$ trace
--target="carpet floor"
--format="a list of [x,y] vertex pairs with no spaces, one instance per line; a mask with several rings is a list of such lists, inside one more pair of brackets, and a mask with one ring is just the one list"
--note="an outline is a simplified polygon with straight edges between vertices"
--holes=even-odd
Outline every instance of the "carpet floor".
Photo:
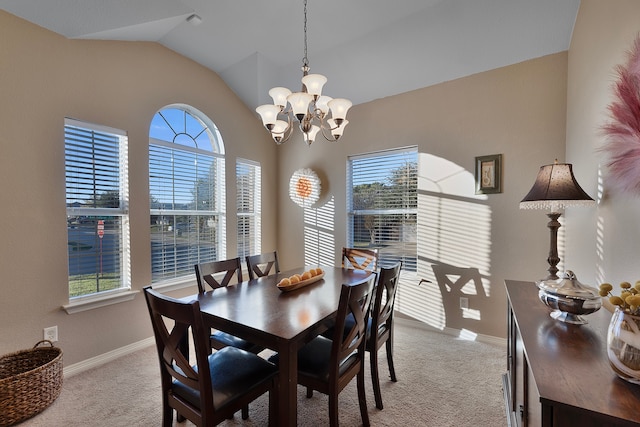
[[[406,426],[497,427],[506,425],[501,376],[506,369],[506,351],[504,347],[459,339],[421,326],[411,321],[396,321],[394,357],[398,383],[390,382],[385,351],[380,349],[380,375],[384,410],[378,410],[375,406],[369,372],[369,363],[366,361],[368,412],[372,426]],[[41,413],[21,424],[25,427],[52,426],[160,426],[162,421],[159,369],[154,345],[98,367],[65,379],[60,397]],[[298,426],[328,426],[328,398],[316,392],[312,398],[307,399],[303,388],[298,386]],[[342,426],[357,426],[362,425],[358,405],[355,379],[339,395],[339,418]],[[238,412],[234,419],[223,422],[220,426],[267,426],[268,400],[265,394],[250,405],[249,420],[242,420]],[[192,427],[191,422],[177,423],[174,416],[174,426]]]

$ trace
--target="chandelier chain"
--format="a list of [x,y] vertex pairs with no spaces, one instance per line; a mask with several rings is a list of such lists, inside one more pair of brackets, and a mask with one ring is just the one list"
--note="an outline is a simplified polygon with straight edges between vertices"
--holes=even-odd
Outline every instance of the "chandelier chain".
[[308,68],[307,46],[307,0],[304,0],[304,48],[303,65],[303,69]]

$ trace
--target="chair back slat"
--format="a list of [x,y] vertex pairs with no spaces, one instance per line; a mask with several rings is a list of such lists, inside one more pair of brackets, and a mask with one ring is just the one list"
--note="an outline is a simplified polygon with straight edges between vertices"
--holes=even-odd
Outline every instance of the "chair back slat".
[[250,280],[261,277],[280,272],[277,255],[276,251],[254,255],[246,256],[246,262]]
[[402,264],[399,262],[389,268],[381,268],[379,274],[371,316],[372,320],[371,333],[371,339],[375,339],[380,333],[388,332],[392,326],[395,298]]
[[343,247],[342,252],[342,268],[351,268],[363,270],[376,271],[378,266],[378,249],[370,249],[348,248]]
[[[162,386],[164,390],[170,389],[172,378],[199,392],[201,403],[200,408],[205,408],[204,402],[212,402],[212,387],[209,366],[207,360],[210,350],[207,330],[204,325],[198,301],[186,303],[161,294],[149,287],[144,288],[145,296],[153,327],[160,363]],[[192,367],[189,361],[188,346],[184,344],[189,338],[189,333],[193,341],[196,360],[197,370]]]
[[[199,293],[204,293],[206,289],[205,283],[210,286],[213,290],[235,284],[243,281],[242,270],[242,266],[240,258],[233,258],[231,259],[207,262],[194,265],[195,272],[198,286]],[[225,273],[220,280],[216,276],[221,276],[223,272]],[[231,282],[235,275],[236,280]]]
[[[332,346],[331,363],[336,378],[339,378],[338,372],[342,363],[357,352],[360,358],[364,356],[366,333],[376,274],[374,273],[364,279],[352,285],[343,284],[341,290],[340,299],[336,319],[334,338],[334,345]],[[354,320],[352,327],[345,334],[338,331],[344,331],[346,320],[348,316],[352,316]]]

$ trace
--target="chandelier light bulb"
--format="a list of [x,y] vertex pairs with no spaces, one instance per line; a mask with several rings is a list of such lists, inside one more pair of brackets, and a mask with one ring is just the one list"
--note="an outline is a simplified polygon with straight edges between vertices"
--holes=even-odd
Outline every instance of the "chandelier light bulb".
[[280,107],[274,105],[266,104],[260,106],[256,108],[256,112],[262,117],[263,124],[267,129],[271,131],[276,123],[278,114],[280,113]]
[[281,120],[277,120],[272,130],[270,131],[274,134],[283,134],[287,130],[288,124],[286,121]]
[[280,106],[281,112],[286,107],[287,103],[287,97],[292,93],[289,89],[282,87],[274,87],[269,91],[269,95],[272,97],[274,105]]
[[295,92],[288,96],[287,99],[291,106],[293,113],[299,121],[302,121],[307,114],[309,109],[309,105],[313,99],[312,95],[304,92]]
[[328,104],[333,98],[330,97],[325,95],[321,95],[316,101],[316,109],[320,111],[321,117],[322,118],[328,114],[330,110]]
[[349,122],[348,120],[343,120],[341,124],[339,126],[334,119],[330,119],[326,121],[330,127],[331,131],[331,134],[336,141],[341,137],[345,129]]
[[332,114],[332,117],[335,121],[339,126],[345,118],[348,111],[352,105],[351,101],[343,98],[336,98],[331,101],[328,104]]
[[309,74],[302,77],[302,82],[306,89],[306,91],[316,99],[321,95],[324,84],[327,82],[327,78],[320,74]]
[[320,127],[316,125],[312,125],[310,129],[307,133],[303,134],[305,135],[305,142],[309,145],[315,141],[316,136],[320,130]]
[[278,145],[284,142],[285,137],[285,133],[286,133],[289,127],[288,123],[282,120],[277,120],[271,131],[271,135],[273,139]]

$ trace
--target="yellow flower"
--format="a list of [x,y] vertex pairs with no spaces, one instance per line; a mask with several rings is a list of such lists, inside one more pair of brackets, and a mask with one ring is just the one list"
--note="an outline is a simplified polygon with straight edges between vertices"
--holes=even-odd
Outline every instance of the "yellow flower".
[[609,297],[609,302],[613,305],[620,307],[623,310],[632,314],[640,314],[640,280],[638,280],[633,287],[628,281],[621,282],[619,286],[621,290],[620,295],[614,295],[612,292],[614,287],[609,283],[602,283],[599,287],[599,295],[602,297]]

